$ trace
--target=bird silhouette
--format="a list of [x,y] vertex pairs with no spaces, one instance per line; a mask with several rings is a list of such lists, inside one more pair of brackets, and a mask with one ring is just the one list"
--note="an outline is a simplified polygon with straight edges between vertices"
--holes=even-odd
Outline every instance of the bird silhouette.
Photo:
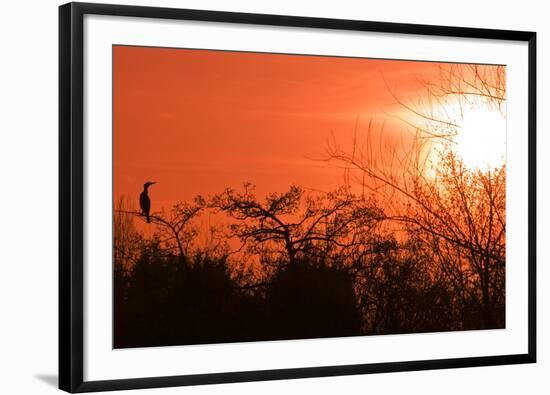
[[143,191],[140,195],[139,201],[142,214],[146,216],[147,223],[150,223],[150,215],[151,201],[148,194],[148,188],[152,185],[156,183],[154,182],[149,182],[149,181],[145,183],[144,182]]

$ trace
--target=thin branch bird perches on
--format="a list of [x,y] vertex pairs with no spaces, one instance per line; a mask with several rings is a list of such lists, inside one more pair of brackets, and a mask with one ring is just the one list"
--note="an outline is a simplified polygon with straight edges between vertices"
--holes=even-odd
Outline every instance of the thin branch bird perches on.
[[124,214],[133,215],[141,218],[148,223],[152,223],[168,229],[171,233],[176,242],[177,247],[180,257],[185,257],[185,251],[183,245],[183,241],[181,237],[181,232],[189,222],[202,208],[197,207],[193,210],[192,210],[185,216],[176,221],[172,222],[164,218],[158,214],[152,213],[147,216],[144,212],[121,210],[114,210],[115,212]]

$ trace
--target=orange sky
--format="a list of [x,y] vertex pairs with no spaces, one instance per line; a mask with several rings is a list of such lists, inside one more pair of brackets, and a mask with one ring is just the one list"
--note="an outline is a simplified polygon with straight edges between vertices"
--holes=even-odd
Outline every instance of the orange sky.
[[342,183],[342,170],[325,167],[312,159],[324,157],[327,139],[333,133],[339,142],[349,142],[353,134],[356,117],[361,116],[360,130],[366,128],[370,118],[381,120],[394,102],[381,76],[403,96],[417,93],[420,86],[417,80],[435,78],[438,74],[438,63],[395,61],[312,56],[115,46],[113,50],[114,116],[114,198],[124,195],[137,199],[145,181],[150,180],[159,182],[151,188],[152,210],[168,209],[175,201],[192,199],[197,194],[206,195],[220,192],[227,187],[237,188],[247,181],[256,184],[259,194],[286,190],[291,183],[309,188],[330,190]]

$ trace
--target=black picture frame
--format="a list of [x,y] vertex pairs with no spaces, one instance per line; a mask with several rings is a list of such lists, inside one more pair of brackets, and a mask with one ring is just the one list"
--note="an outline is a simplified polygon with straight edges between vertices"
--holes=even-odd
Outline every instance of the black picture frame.
[[[303,17],[180,9],[81,3],[69,3],[59,7],[59,388],[69,392],[84,392],[255,381],[393,372],[529,363],[536,362],[536,32],[531,32],[361,21]],[[84,173],[83,162],[84,143],[83,128],[83,19],[86,14],[152,18],[311,28],[458,37],[464,38],[520,41],[528,43],[528,227],[529,234],[528,249],[528,353],[522,354],[365,364],[203,374],[94,381],[85,381],[83,375],[84,358],[83,343],[83,288],[84,280],[83,263],[84,205],[83,182]]]

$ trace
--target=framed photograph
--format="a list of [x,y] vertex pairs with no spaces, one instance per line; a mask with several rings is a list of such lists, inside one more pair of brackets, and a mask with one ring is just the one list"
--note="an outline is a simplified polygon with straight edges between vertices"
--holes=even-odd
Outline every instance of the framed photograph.
[[528,32],[99,4],[69,3],[59,8],[60,213],[59,386],[68,392],[81,392],[528,363],[536,362],[536,175],[536,33]]

